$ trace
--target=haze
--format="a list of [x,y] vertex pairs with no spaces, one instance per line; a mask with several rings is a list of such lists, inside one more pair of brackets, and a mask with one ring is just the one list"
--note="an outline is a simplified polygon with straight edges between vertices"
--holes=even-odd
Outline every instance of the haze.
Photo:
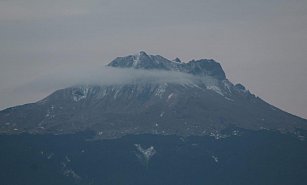
[[116,57],[128,55],[144,50],[149,54],[158,54],[170,59],[177,57],[184,61],[203,58],[212,58],[220,62],[229,80],[235,83],[242,83],[253,93],[272,104],[288,112],[307,118],[307,0],[295,0],[291,1],[283,0],[176,0],[90,0],[86,1],[78,0],[47,0],[43,1],[33,0],[0,0],[0,109],[39,100],[66,83],[58,84],[57,82],[69,79],[79,79],[74,74],[82,75],[87,72],[99,69]]

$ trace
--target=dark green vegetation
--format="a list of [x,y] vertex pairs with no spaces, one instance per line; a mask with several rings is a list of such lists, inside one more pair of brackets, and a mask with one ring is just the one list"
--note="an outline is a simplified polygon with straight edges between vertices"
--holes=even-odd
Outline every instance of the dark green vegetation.
[[[17,135],[0,135],[0,184],[9,185],[86,185],[186,185],[235,185],[242,184],[257,185],[261,184],[278,185],[298,185],[307,184],[307,142],[299,139],[295,136],[269,131],[249,131],[245,130],[239,132],[239,136],[233,136],[218,140],[207,136],[191,136],[186,138],[175,136],[142,135],[126,136],[118,139],[106,140],[92,140],[92,133],[83,133],[67,135],[31,135],[27,134]],[[139,144],[145,150],[152,146],[156,152],[146,163],[145,158],[139,158],[140,153],[134,144]]]

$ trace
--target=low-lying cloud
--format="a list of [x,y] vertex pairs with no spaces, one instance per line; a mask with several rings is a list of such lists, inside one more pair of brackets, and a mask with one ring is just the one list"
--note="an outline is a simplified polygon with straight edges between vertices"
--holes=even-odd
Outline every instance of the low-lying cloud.
[[53,74],[47,75],[22,87],[20,87],[20,90],[25,89],[31,89],[31,91],[45,92],[74,86],[89,85],[99,86],[112,85],[136,84],[149,83],[153,83],[157,84],[162,83],[167,83],[186,84],[191,83],[197,79],[197,77],[193,75],[185,73],[173,71],[159,70],[148,70],[125,68],[104,67],[96,69],[84,69],[76,70],[74,67],[74,70]]
[[[190,74],[179,72],[174,71],[154,70],[147,70],[124,68],[119,68],[109,67],[103,66],[105,67],[99,67],[95,69],[91,68],[89,69],[75,67],[70,70],[64,70],[60,72],[52,72],[48,74],[42,76],[37,79],[26,84],[15,88],[10,88],[2,90],[0,93],[3,96],[8,96],[12,98],[7,102],[14,105],[26,103],[35,102],[47,96],[56,90],[75,86],[88,85],[98,86],[117,85],[131,84],[154,83],[169,83],[186,84],[191,83],[198,78]],[[6,101],[1,101],[5,105]]]

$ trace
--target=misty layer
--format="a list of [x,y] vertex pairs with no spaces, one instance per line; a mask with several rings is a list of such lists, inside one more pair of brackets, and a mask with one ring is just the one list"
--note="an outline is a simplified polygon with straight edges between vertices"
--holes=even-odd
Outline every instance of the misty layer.
[[151,83],[156,84],[166,83],[185,84],[192,83],[200,79],[199,78],[190,74],[186,74],[181,72],[173,71],[149,70],[137,69],[133,69],[129,68],[125,69],[109,67],[104,67],[100,72],[92,73],[88,73],[88,75],[84,75],[81,79],[73,78],[77,81],[71,81],[71,85],[81,85],[85,84],[90,85],[113,85],[136,84]]
[[193,84],[200,84],[198,83],[209,85],[218,83],[218,81],[227,81],[226,76],[220,64],[213,60],[204,59],[198,60],[194,60],[184,63],[177,58],[173,61],[165,58],[159,55],[149,55],[142,51],[137,54],[123,57],[117,57],[106,66],[95,69],[75,69],[72,71],[67,71],[46,77],[32,85],[43,87],[47,84],[49,89],[50,87],[59,88],[63,88],[73,86],[91,85],[100,86],[109,85],[142,84],[147,83],[154,84],[160,84],[169,83],[186,85]]

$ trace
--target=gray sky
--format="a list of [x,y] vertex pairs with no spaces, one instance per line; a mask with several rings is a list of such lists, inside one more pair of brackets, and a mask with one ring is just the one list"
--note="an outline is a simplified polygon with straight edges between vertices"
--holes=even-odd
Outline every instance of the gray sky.
[[[28,0],[0,0],[0,109],[20,104],[36,101],[46,96],[57,88],[63,88],[53,84],[52,78],[47,77],[67,74],[67,78],[73,78],[68,74],[85,73],[91,69],[97,69],[118,56],[124,56],[143,50],[151,54],[158,54],[171,59],[178,57],[185,61],[202,58],[213,58],[221,63],[228,78],[235,83],[242,83],[253,93],[274,105],[291,113],[307,118],[307,0],[301,0],[164,0]],[[44,84],[50,84],[48,88],[38,86],[43,82],[39,79],[46,79]]]

